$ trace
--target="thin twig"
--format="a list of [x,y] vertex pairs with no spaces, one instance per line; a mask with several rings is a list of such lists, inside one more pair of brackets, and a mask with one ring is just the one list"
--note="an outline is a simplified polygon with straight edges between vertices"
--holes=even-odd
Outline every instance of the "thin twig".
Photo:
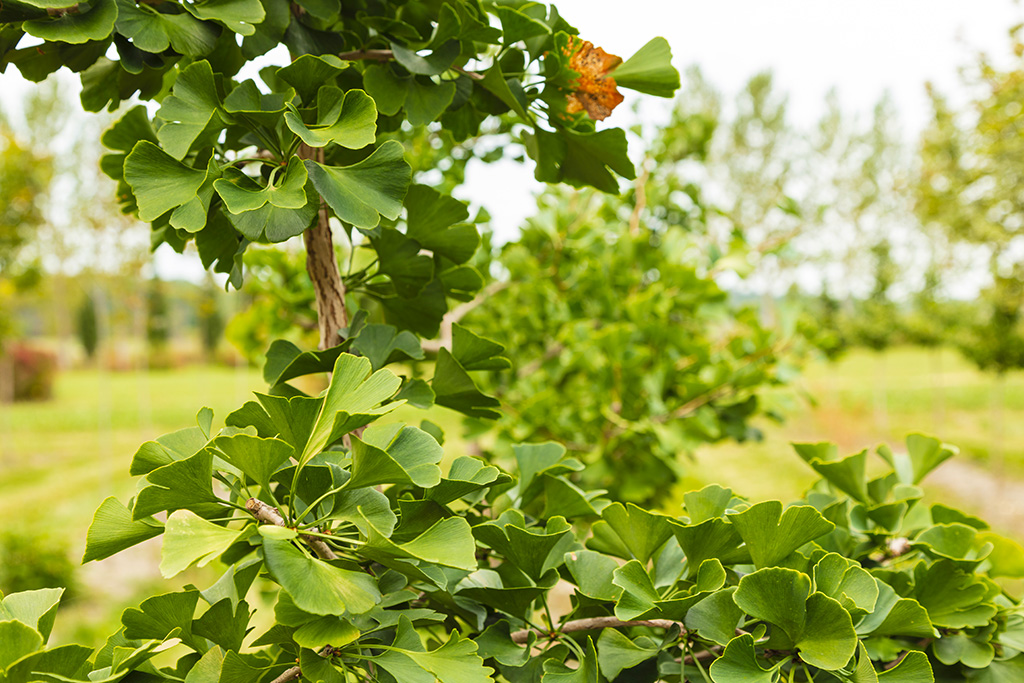
[[629,223],[629,234],[634,237],[639,234],[640,220],[647,203],[646,186],[650,176],[650,172],[648,166],[648,161],[645,157],[642,168],[642,172],[635,182],[635,189],[636,199]]
[[[275,508],[255,498],[250,498],[246,503],[246,508],[258,521],[283,527],[287,526],[285,520]],[[331,548],[321,539],[300,533],[300,537],[315,552],[318,557],[324,560],[333,560],[338,557]]]
[[[668,629],[675,625],[679,625],[679,622],[661,619],[625,621],[612,617],[593,617],[566,622],[558,629],[558,633],[565,633],[621,627],[642,626]],[[537,633],[541,635],[547,635],[542,631],[531,629],[525,629],[511,633],[511,639],[514,643],[523,644],[527,642],[531,633]]]

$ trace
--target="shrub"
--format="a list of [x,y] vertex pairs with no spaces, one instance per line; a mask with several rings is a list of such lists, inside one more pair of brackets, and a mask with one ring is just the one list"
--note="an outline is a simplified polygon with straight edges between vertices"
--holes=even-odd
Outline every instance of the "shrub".
[[40,401],[52,398],[54,381],[57,369],[57,357],[52,352],[34,349],[21,343],[8,347],[9,364],[13,377],[13,401]]
[[69,550],[64,543],[39,529],[11,528],[0,531],[0,593],[11,593],[49,588],[65,588],[65,600],[76,593],[75,564],[70,558]]

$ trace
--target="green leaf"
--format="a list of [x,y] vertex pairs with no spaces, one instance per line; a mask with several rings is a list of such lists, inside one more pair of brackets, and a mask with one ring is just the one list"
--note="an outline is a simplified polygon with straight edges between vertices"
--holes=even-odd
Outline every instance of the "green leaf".
[[[483,80],[479,81],[480,85],[497,97],[524,121],[532,122],[533,120],[526,108],[528,104],[520,86],[513,80],[507,80],[501,70],[499,63],[495,61],[494,65],[488,69]],[[517,89],[514,93],[510,86],[513,82],[517,85]]]
[[423,563],[472,571],[477,568],[475,553],[476,548],[472,532],[467,521],[460,517],[451,517],[438,521],[413,540],[401,544],[395,543],[387,538],[366,518],[368,527],[367,543],[359,548],[359,554],[402,572],[403,563],[396,564],[394,560],[413,560],[415,565]]
[[305,162],[312,182],[339,219],[360,228],[370,229],[378,225],[381,215],[395,220],[401,212],[402,205],[411,177],[411,168],[404,158],[404,152],[401,144],[392,140],[386,142],[367,158],[353,165],[344,167],[325,166],[309,160]]
[[457,323],[452,324],[452,356],[465,371],[502,370],[511,368],[511,361],[499,355],[506,350],[501,344],[477,335]]
[[[82,44],[92,41],[99,41],[111,36],[118,13],[118,8],[114,0],[94,0],[88,5],[78,4],[76,12],[59,13],[56,18],[27,21],[22,24],[22,28],[26,33],[45,40],[74,44]],[[61,8],[68,5],[56,5]]]
[[418,338],[413,334],[407,331],[399,331],[394,326],[379,324],[367,324],[360,332],[352,344],[352,349],[371,360],[371,368],[375,371],[402,358],[419,360],[424,358],[424,354]]
[[185,590],[187,591],[167,593],[146,599],[136,608],[128,608],[122,615],[121,620],[124,627],[124,637],[130,640],[163,640],[169,637],[180,637],[187,645],[193,642],[191,627],[199,595],[197,590]]
[[[234,605],[230,599],[225,598],[216,603],[199,618],[193,622],[193,631],[194,635],[206,638],[228,650],[226,657],[238,656],[230,650],[237,651],[241,649],[243,641],[248,631],[248,625],[251,615],[248,604],[243,600]],[[244,670],[247,666],[242,661],[232,662],[225,661],[225,665],[233,665]],[[253,670],[250,674],[257,673]],[[242,680],[254,680],[251,678]]]
[[248,119],[257,125],[269,128],[273,128],[285,110],[286,106],[296,95],[293,89],[282,93],[262,93],[253,80],[249,79],[236,86],[223,100],[223,109],[230,117]]
[[657,36],[646,44],[632,56],[613,70],[611,74],[617,85],[655,96],[671,98],[680,87],[680,77],[678,72],[671,64],[672,54],[667,40]]
[[602,629],[597,644],[598,661],[601,673],[609,680],[614,680],[625,669],[631,668],[656,656],[659,650],[656,644],[650,638],[642,637],[634,641],[612,628]]
[[808,505],[791,506],[783,512],[782,503],[778,501],[765,501],[752,506],[743,512],[730,514],[729,519],[745,542],[755,566],[759,568],[774,566],[803,545],[832,531],[836,526],[827,520],[814,508]]
[[294,448],[286,442],[279,439],[265,439],[246,434],[217,436],[212,444],[220,458],[240,470],[246,475],[262,486],[264,490],[270,491],[270,478],[283,465],[289,461],[294,452]]
[[728,508],[733,496],[732,490],[715,484],[711,484],[698,491],[689,492],[683,495],[685,509],[690,518],[690,525],[697,525],[709,519],[722,517]]
[[635,169],[627,154],[627,143],[624,131],[620,129],[608,129],[597,132],[581,132],[559,127],[558,132],[552,133],[538,129],[535,134],[536,138],[530,150],[537,163],[535,174],[537,180],[550,183],[566,183],[574,187],[590,186],[607,193],[619,193],[618,183],[611,172],[627,179],[635,179]]
[[375,582],[369,574],[342,569],[306,555],[290,542],[264,538],[263,545],[267,567],[281,586],[288,593],[299,608],[312,614],[323,615],[361,614],[373,608],[382,598]]
[[398,113],[404,104],[408,88],[408,79],[397,76],[388,64],[375,64],[367,67],[363,75],[364,86],[367,92],[373,99],[379,112],[387,116],[392,116]]
[[689,609],[685,617],[686,628],[690,630],[696,630],[700,636],[720,645],[726,645],[735,637],[735,630],[743,616],[743,612],[732,599],[737,587],[733,586],[713,593]]
[[849,613],[835,600],[821,593],[810,593],[811,585],[810,578],[799,572],[784,568],[774,567],[759,570],[742,578],[734,595],[735,602],[744,612],[757,619],[765,621],[782,630],[789,642],[798,647],[802,660],[826,670],[838,670],[848,663],[857,649],[858,639]]
[[989,600],[989,591],[987,585],[975,575],[960,568],[952,561],[944,559],[929,564],[921,562],[915,567],[913,596],[928,612],[929,620],[936,626],[956,629],[985,626],[998,610]]
[[311,106],[319,90],[323,85],[327,84],[347,67],[347,63],[332,55],[321,55],[303,54],[286,66],[277,70],[276,75],[280,80],[293,87],[300,98],[305,105]]
[[38,680],[58,680],[71,680],[85,668],[84,666],[94,650],[79,645],[69,644],[35,652],[18,660],[8,668],[6,682],[11,683],[27,683]]
[[503,39],[504,45],[511,45],[519,41],[543,35],[548,35],[552,32],[548,25],[521,12],[511,7],[497,6],[496,11],[502,26]]
[[549,520],[546,528],[525,528],[525,519],[515,511],[510,511],[496,520],[483,523],[473,528],[473,535],[479,540],[510,561],[533,580],[538,580],[550,570],[562,564],[564,554],[575,544],[575,537],[570,526],[564,518],[556,517]]
[[560,661],[556,653],[552,652],[556,648],[551,648],[545,651],[553,655],[549,658],[541,660],[544,673],[541,680],[545,683],[599,683],[602,679],[599,672],[603,672],[603,666],[599,665],[599,656],[592,637],[587,636],[587,642],[584,656],[576,669],[571,669]]
[[300,647],[317,650],[329,645],[335,648],[340,648],[358,639],[360,635],[360,630],[346,620],[333,616],[326,616],[305,624],[297,629],[294,634],[294,640]]
[[2,621],[0,625],[0,672],[18,660],[39,650],[43,647],[43,639],[39,632],[19,621]]
[[301,138],[304,143],[312,147],[322,147],[333,143],[349,149],[360,149],[373,143],[376,137],[376,124],[377,112],[375,102],[362,90],[343,91],[335,86],[324,86],[319,89],[316,110],[316,125],[307,126],[298,111],[293,108],[283,115],[289,129]]
[[480,392],[464,368],[457,362],[449,351],[442,347],[438,352],[432,386],[436,396],[435,401],[438,405],[445,406],[469,416],[484,419],[497,419],[501,414],[494,409],[501,407],[499,401]]
[[888,584],[876,579],[876,583],[879,590],[878,598],[872,612],[857,624],[857,632],[862,635],[889,636],[898,636],[920,638],[932,638],[935,631],[923,606],[912,598],[901,598]]
[[960,451],[956,447],[941,442],[937,439],[919,434],[911,434],[906,437],[907,453],[893,453],[888,447],[879,447],[878,452],[895,470],[900,482],[904,484],[918,484],[934,469]]
[[144,140],[138,142],[126,158],[124,169],[125,178],[137,198],[139,207],[139,218],[144,221],[152,221],[171,210],[186,204],[196,198],[207,177],[207,171],[190,167],[173,158],[151,142]]
[[226,551],[246,530],[229,529],[207,521],[187,510],[179,510],[168,516],[163,541],[160,568],[161,574],[166,578],[171,578],[194,564],[202,567]]
[[760,664],[756,655],[752,634],[744,634],[731,639],[721,656],[714,661],[710,668],[710,674],[714,683],[774,683],[779,680],[782,661],[766,668]]
[[466,204],[425,185],[413,185],[409,189],[404,201],[407,212],[407,235],[418,242],[422,247],[442,256],[457,264],[465,263],[473,256],[479,244],[479,235],[475,226],[464,223],[469,219],[469,212]]
[[697,571],[701,563],[707,559],[717,558],[725,565],[748,562],[750,558],[749,549],[743,545],[743,541],[735,527],[724,519],[710,518],[698,524],[692,525],[675,525],[674,530],[677,540],[687,559],[688,575],[693,576]]
[[252,36],[255,32],[254,24],[259,24],[265,19],[266,13],[262,4],[259,0],[200,0],[194,4],[189,2],[184,3],[185,9],[199,20],[215,20],[222,23],[233,32],[246,36]]
[[477,644],[471,640],[462,638],[453,630],[445,643],[433,651],[426,651],[408,619],[402,618],[395,642],[387,652],[371,659],[398,681],[413,683],[491,683],[492,669],[483,665],[483,661],[477,653]]
[[456,93],[456,85],[452,82],[444,82],[436,84],[427,79],[414,78],[408,79],[404,105],[409,123],[415,127],[425,126],[438,118],[451,105]]
[[208,451],[202,451],[190,457],[168,464],[149,473],[146,480],[151,483],[139,491],[133,510],[133,519],[138,520],[161,511],[172,511],[180,509],[189,509],[199,514],[216,513],[220,508],[221,502],[212,491],[212,454]]
[[968,667],[976,669],[982,669],[990,665],[995,655],[995,649],[986,636],[971,637],[963,633],[945,635],[934,642],[932,648],[936,658],[941,662],[949,666],[961,663]]
[[461,580],[457,587],[457,595],[477,601],[518,619],[530,618],[535,600],[547,591],[551,584],[538,586],[525,583],[521,585],[507,585],[496,571],[489,569],[480,569]]
[[615,616],[626,621],[641,618],[649,618],[661,615],[654,605],[661,597],[655,588],[652,579],[642,564],[634,559],[616,569],[613,573],[613,583],[623,589],[622,593],[615,607]]
[[934,683],[935,679],[928,657],[924,652],[912,650],[906,654],[896,667],[882,672],[878,676],[879,683]]
[[81,563],[104,559],[158,535],[163,532],[163,525],[150,518],[134,521],[130,510],[114,497],[107,497],[97,509],[87,532],[86,547]]
[[36,630],[42,637],[44,645],[49,638],[54,622],[58,606],[65,589],[61,588],[44,588],[42,589],[23,591],[9,594],[0,601],[0,621],[13,620],[20,622]]
[[180,72],[174,83],[171,95],[164,99],[156,116],[165,122],[157,131],[157,137],[164,150],[177,160],[182,160],[198,141],[202,146],[212,143],[223,126],[217,113],[221,105],[210,63],[204,60],[192,64]]
[[308,177],[306,167],[293,156],[278,184],[274,185],[261,186],[251,178],[240,171],[232,168],[225,172],[225,177],[219,179],[214,182],[214,188],[223,200],[226,207],[231,214],[241,214],[262,208],[267,204],[284,209],[299,209],[307,206],[308,200],[305,189]]
[[409,484],[426,488],[437,485],[441,478],[441,471],[438,465],[443,456],[443,450],[434,438],[427,433],[415,427],[405,427],[401,424],[372,425],[365,430],[361,438],[352,436],[352,476],[346,484],[346,488],[351,489],[388,484]]
[[424,494],[425,499],[434,501],[442,505],[446,505],[475,491],[510,482],[512,478],[495,467],[487,465],[477,458],[466,456],[460,456],[452,462],[449,472],[437,485],[426,490]]
[[866,468],[867,450],[842,458],[838,458],[838,449],[834,444],[824,442],[813,444],[806,443],[792,444],[798,455],[831,484],[865,505],[870,503],[867,485]]
[[398,296],[408,300],[416,297],[432,281],[434,274],[434,261],[429,255],[421,253],[422,249],[419,243],[395,229],[383,228],[370,238],[379,259],[379,272],[388,276]]
[[304,463],[343,435],[368,424],[378,417],[397,408],[400,404],[396,402],[380,405],[398,390],[402,381],[389,370],[383,369],[371,374],[371,365],[368,359],[342,353],[335,362],[332,378],[308,441],[299,459],[300,463]]
[[614,571],[620,566],[615,559],[607,555],[589,550],[578,550],[567,553],[564,558],[565,564],[570,573],[579,593],[596,600],[611,601],[617,601],[622,593],[622,588],[614,584]]
[[655,553],[674,534],[667,516],[649,512],[631,503],[624,506],[620,503],[613,503],[602,510],[602,517],[611,527],[630,551],[633,557],[645,565]]
[[977,535],[976,539],[978,543],[991,544],[993,548],[987,559],[989,567],[987,572],[990,577],[1000,576],[1014,578],[1024,578],[1024,547],[1010,539],[992,532],[984,532]]
[[879,595],[879,590],[876,580],[856,562],[845,558],[835,553],[829,553],[818,561],[813,570],[813,576],[815,589],[839,601],[851,614],[855,619],[873,611]]
[[279,339],[272,342],[266,354],[266,360],[263,370],[263,378],[271,386],[285,382],[296,377],[324,372],[331,372],[339,356],[350,344],[346,342],[321,351],[303,351],[290,341]]
[[513,642],[511,638],[511,626],[508,620],[502,619],[488,627],[474,639],[478,647],[478,654],[483,660],[492,659],[505,666],[516,667],[523,666],[530,658],[530,651],[536,639],[536,634],[530,631],[527,642],[521,645]]
[[396,43],[391,43],[391,49],[397,62],[413,74],[428,76],[439,75],[450,68],[460,52],[460,45],[458,40],[452,40],[445,43],[436,49],[427,57],[421,57],[416,52]]
[[187,13],[173,14],[147,11],[132,0],[117,0],[117,16],[115,26],[118,33],[132,40],[133,45],[143,51],[156,54],[164,52],[170,47],[180,54],[191,57],[203,56],[212,52],[216,45],[219,31],[216,26],[201,21]]

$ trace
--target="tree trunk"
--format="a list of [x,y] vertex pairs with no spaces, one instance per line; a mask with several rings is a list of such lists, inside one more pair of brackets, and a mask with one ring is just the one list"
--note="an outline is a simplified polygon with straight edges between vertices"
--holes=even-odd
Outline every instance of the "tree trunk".
[[[306,230],[303,234],[307,257],[307,270],[314,287],[318,314],[319,346],[321,350],[336,346],[340,341],[339,331],[348,325],[345,307],[345,288],[342,282],[333,246],[328,207],[322,200],[316,225]],[[300,145],[298,156],[303,159],[310,159],[323,164],[324,158],[323,149]]]

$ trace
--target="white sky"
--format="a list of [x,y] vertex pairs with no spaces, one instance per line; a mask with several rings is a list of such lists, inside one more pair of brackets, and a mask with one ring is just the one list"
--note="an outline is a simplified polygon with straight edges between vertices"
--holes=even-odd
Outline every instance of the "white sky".
[[[797,125],[814,123],[822,112],[824,95],[835,86],[846,111],[867,113],[886,89],[892,94],[908,135],[913,139],[927,120],[929,108],[923,85],[929,79],[955,100],[965,97],[957,71],[981,50],[998,58],[1007,52],[1007,30],[1024,18],[1022,7],[1013,0],[751,0],[561,0],[556,3],[563,15],[580,29],[582,37],[625,59],[656,34],[669,39],[679,71],[698,63],[710,83],[728,96],[738,91],[752,74],[771,68],[779,89],[790,94],[790,115]],[[498,238],[508,239],[534,207],[533,193],[540,189],[532,177],[532,167],[510,163],[470,170],[468,182],[458,196],[486,205],[491,212]],[[160,258],[159,269],[164,276],[195,275],[199,267],[174,258]],[[0,79],[0,100],[20,96],[25,87],[11,67]],[[644,110],[656,116],[661,110],[655,107]]]

